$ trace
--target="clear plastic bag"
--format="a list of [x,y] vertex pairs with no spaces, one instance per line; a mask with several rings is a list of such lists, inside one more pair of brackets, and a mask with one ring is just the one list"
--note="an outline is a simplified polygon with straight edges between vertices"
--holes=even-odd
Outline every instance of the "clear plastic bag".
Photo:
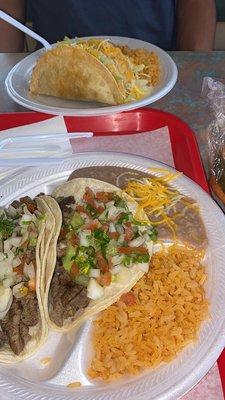
[[212,190],[219,200],[225,205],[225,81],[221,80],[219,81],[209,77],[205,77],[203,81],[202,94],[207,100],[213,117],[212,121],[207,128],[208,161],[209,167],[209,182]]

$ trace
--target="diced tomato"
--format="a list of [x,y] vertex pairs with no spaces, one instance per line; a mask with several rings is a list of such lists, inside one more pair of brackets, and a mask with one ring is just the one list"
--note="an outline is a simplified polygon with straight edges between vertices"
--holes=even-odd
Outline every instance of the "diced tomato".
[[108,271],[104,273],[100,278],[100,284],[103,286],[109,286],[111,283],[112,277],[111,272]]
[[97,251],[96,253],[97,263],[101,271],[105,273],[105,272],[109,271],[109,266],[107,262],[100,251]]
[[97,229],[99,225],[99,221],[96,219],[92,221],[85,226],[85,229],[93,231],[93,230]]
[[74,278],[79,274],[79,269],[78,265],[74,262],[71,267],[70,271],[70,275],[73,279]]
[[117,232],[108,232],[108,234],[111,240],[112,239],[118,239],[119,235],[119,233]]
[[126,222],[128,223],[124,224],[125,234],[125,238],[124,236],[125,241],[131,241],[133,239],[134,235],[133,230],[131,224],[132,223]]
[[135,253],[144,254],[148,253],[148,250],[144,247],[118,247],[118,251],[121,253],[126,254],[131,254]]
[[88,215],[89,214],[85,208],[85,207],[81,205],[77,205],[75,210],[78,212],[82,212]]
[[105,210],[106,209],[102,206],[98,206],[97,208],[97,212],[100,214],[104,212]]
[[124,294],[120,297],[120,300],[126,304],[128,306],[130,306],[136,304],[137,300],[136,297],[133,292],[129,292]]
[[86,187],[85,192],[85,194],[83,196],[83,200],[89,204],[93,207],[95,208],[96,206],[94,199],[94,194],[92,190],[88,187]]
[[96,197],[97,200],[102,202],[105,203],[109,202],[111,199],[111,193],[105,192],[97,192],[95,197]]
[[60,239],[65,239],[68,232],[69,231],[65,228],[61,228],[59,236]]
[[19,266],[15,267],[13,267],[13,272],[14,272],[18,275],[23,275],[23,272],[24,264],[21,263]]
[[73,246],[79,245],[80,241],[79,236],[74,232],[70,232],[69,239],[70,244]]
[[30,279],[28,283],[28,287],[29,291],[34,291],[35,293],[36,289],[36,282],[35,278],[31,279]]

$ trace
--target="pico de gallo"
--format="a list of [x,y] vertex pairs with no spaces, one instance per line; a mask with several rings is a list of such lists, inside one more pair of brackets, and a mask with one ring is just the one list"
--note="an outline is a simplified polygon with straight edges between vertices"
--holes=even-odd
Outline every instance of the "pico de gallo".
[[141,222],[135,220],[132,211],[132,206],[116,193],[112,192],[99,191],[95,192],[90,188],[86,187],[82,200],[76,202],[72,196],[62,199],[57,199],[62,210],[63,220],[57,247],[57,263],[67,271],[74,282],[86,288],[86,294],[89,299],[96,300],[102,297],[104,293],[104,287],[111,285],[111,283],[117,283],[126,284],[129,280],[131,266],[136,265],[144,272],[148,272],[153,243],[157,237],[157,231],[147,221]]
[[15,354],[19,355],[30,338],[29,328],[35,326],[39,320],[39,310],[36,292],[36,248],[41,222],[46,217],[38,210],[36,202],[28,197],[24,197],[19,201],[15,201],[7,208],[0,208],[0,349],[5,344],[9,345]]

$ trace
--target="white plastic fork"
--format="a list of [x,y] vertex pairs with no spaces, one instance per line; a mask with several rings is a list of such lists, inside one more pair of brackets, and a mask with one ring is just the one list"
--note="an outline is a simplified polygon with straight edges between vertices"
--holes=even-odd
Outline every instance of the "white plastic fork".
[[0,18],[4,20],[18,29],[22,31],[33,38],[41,43],[45,48],[47,50],[51,49],[52,46],[51,46],[49,42],[39,35],[34,32],[30,29],[6,13],[0,10]]
[[76,133],[54,133],[35,135],[24,135],[12,137],[8,136],[0,140],[0,167],[15,166],[34,166],[59,163],[73,157],[73,152],[71,146],[65,148],[65,143],[69,143],[70,140],[75,140],[81,138],[89,139],[93,136],[93,132],[78,132]]

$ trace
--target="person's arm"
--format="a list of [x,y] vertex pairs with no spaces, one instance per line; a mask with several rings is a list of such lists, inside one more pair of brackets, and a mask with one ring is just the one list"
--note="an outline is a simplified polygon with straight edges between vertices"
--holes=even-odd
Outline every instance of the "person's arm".
[[[0,52],[24,52],[24,35],[22,32],[6,22],[0,18]],[[16,19],[25,24],[26,6],[26,0],[0,0],[0,10],[4,11]]]
[[178,33],[177,38],[177,42],[178,50],[201,51],[208,51],[213,50],[214,41],[216,25],[216,8],[214,0],[177,0]]

